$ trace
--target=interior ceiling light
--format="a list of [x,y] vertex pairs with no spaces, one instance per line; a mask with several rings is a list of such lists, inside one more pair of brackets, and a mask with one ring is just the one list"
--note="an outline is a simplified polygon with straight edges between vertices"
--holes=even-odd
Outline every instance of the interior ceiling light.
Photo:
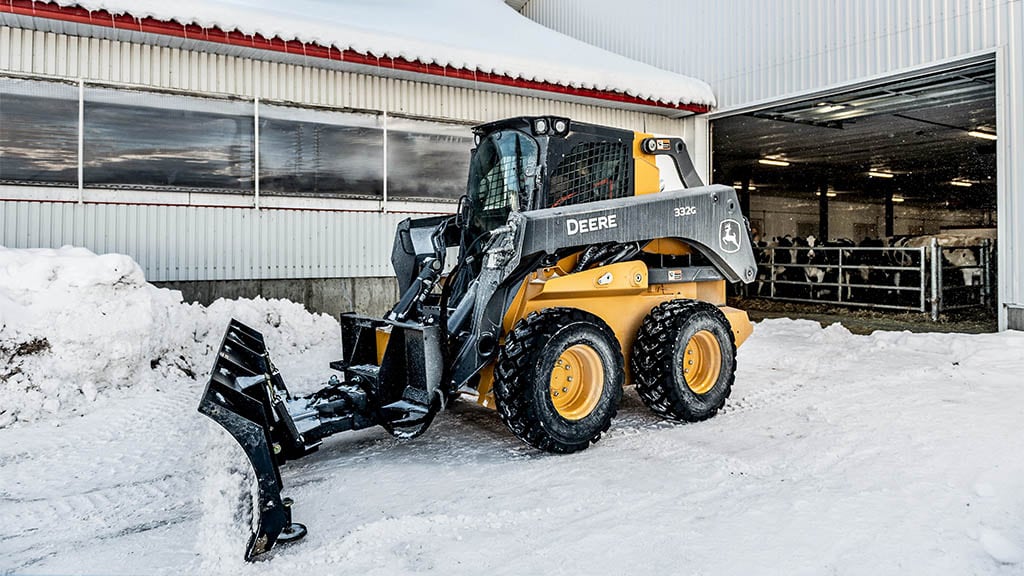
[[967,132],[968,135],[977,138],[988,140],[997,140],[997,135],[992,133],[981,131],[976,130],[972,130]]
[[957,180],[953,180],[949,183],[952,185],[962,187],[971,187],[972,183],[967,181]]
[[787,161],[768,158],[763,158],[758,160],[758,163],[769,166],[786,167],[790,166],[791,163]]
[[868,172],[869,177],[884,178],[893,178],[895,175],[889,172],[877,171],[872,170]]

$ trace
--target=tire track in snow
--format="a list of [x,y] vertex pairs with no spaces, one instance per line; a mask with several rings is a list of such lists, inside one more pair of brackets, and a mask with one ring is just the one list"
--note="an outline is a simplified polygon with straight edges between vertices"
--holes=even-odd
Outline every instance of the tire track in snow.
[[58,553],[99,540],[118,537],[181,522],[198,516],[196,465],[199,441],[209,428],[197,423],[202,419],[194,410],[195,394],[190,386],[180,391],[149,394],[145,403],[127,398],[114,400],[99,410],[82,418],[63,420],[55,430],[52,424],[40,424],[9,431],[27,442],[0,454],[0,514],[9,521],[0,524],[0,570],[20,571],[37,564]]

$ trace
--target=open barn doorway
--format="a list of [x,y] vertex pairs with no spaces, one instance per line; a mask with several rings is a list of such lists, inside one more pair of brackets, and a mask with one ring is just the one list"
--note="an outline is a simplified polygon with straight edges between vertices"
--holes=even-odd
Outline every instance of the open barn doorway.
[[974,61],[771,105],[712,120],[712,180],[736,188],[760,249],[759,281],[747,289],[746,297],[812,309],[823,306],[840,315],[856,315],[865,310],[884,311],[914,323],[920,318],[932,322],[968,321],[995,331],[997,191],[995,61]]

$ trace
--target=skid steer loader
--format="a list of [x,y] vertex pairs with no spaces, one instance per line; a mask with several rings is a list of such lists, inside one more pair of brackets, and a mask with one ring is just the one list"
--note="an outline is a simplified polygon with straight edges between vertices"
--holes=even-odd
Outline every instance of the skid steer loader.
[[[342,359],[330,364],[336,372],[321,390],[302,398],[291,395],[273,364],[260,333],[234,320],[229,324],[198,410],[226,428],[243,448],[254,469],[257,481],[252,534],[244,554],[248,560],[279,543],[302,538],[307,529],[291,519],[291,500],[281,496],[280,464],[314,452],[329,435],[379,425],[397,437],[411,438],[425,431],[437,413],[462,394],[494,409],[515,436],[541,450],[563,454],[582,450],[601,437],[615,416],[624,385],[634,384],[642,400],[658,415],[672,420],[697,421],[713,416],[729,397],[734,377],[736,348],[753,331],[745,312],[725,306],[725,282],[752,282],[757,268],[747,225],[732,187],[702,185],[681,140],[576,122],[561,117],[519,117],[476,126],[467,191],[455,215],[405,220],[398,226],[391,258],[402,296],[385,318],[342,314]],[[656,157],[669,157],[684,188],[662,192]],[[445,267],[450,247],[458,253]]]

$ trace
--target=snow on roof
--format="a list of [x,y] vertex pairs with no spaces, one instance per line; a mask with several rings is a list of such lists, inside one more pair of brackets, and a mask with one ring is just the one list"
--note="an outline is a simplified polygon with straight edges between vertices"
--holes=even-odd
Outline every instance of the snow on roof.
[[56,0],[59,5],[160,20],[274,38],[328,46],[378,57],[400,58],[421,63],[473,70],[522,80],[620,94],[663,105],[712,107],[716,102],[710,87],[704,82],[623,57],[569,37],[527,19],[500,0],[294,0],[288,2],[258,0]]

